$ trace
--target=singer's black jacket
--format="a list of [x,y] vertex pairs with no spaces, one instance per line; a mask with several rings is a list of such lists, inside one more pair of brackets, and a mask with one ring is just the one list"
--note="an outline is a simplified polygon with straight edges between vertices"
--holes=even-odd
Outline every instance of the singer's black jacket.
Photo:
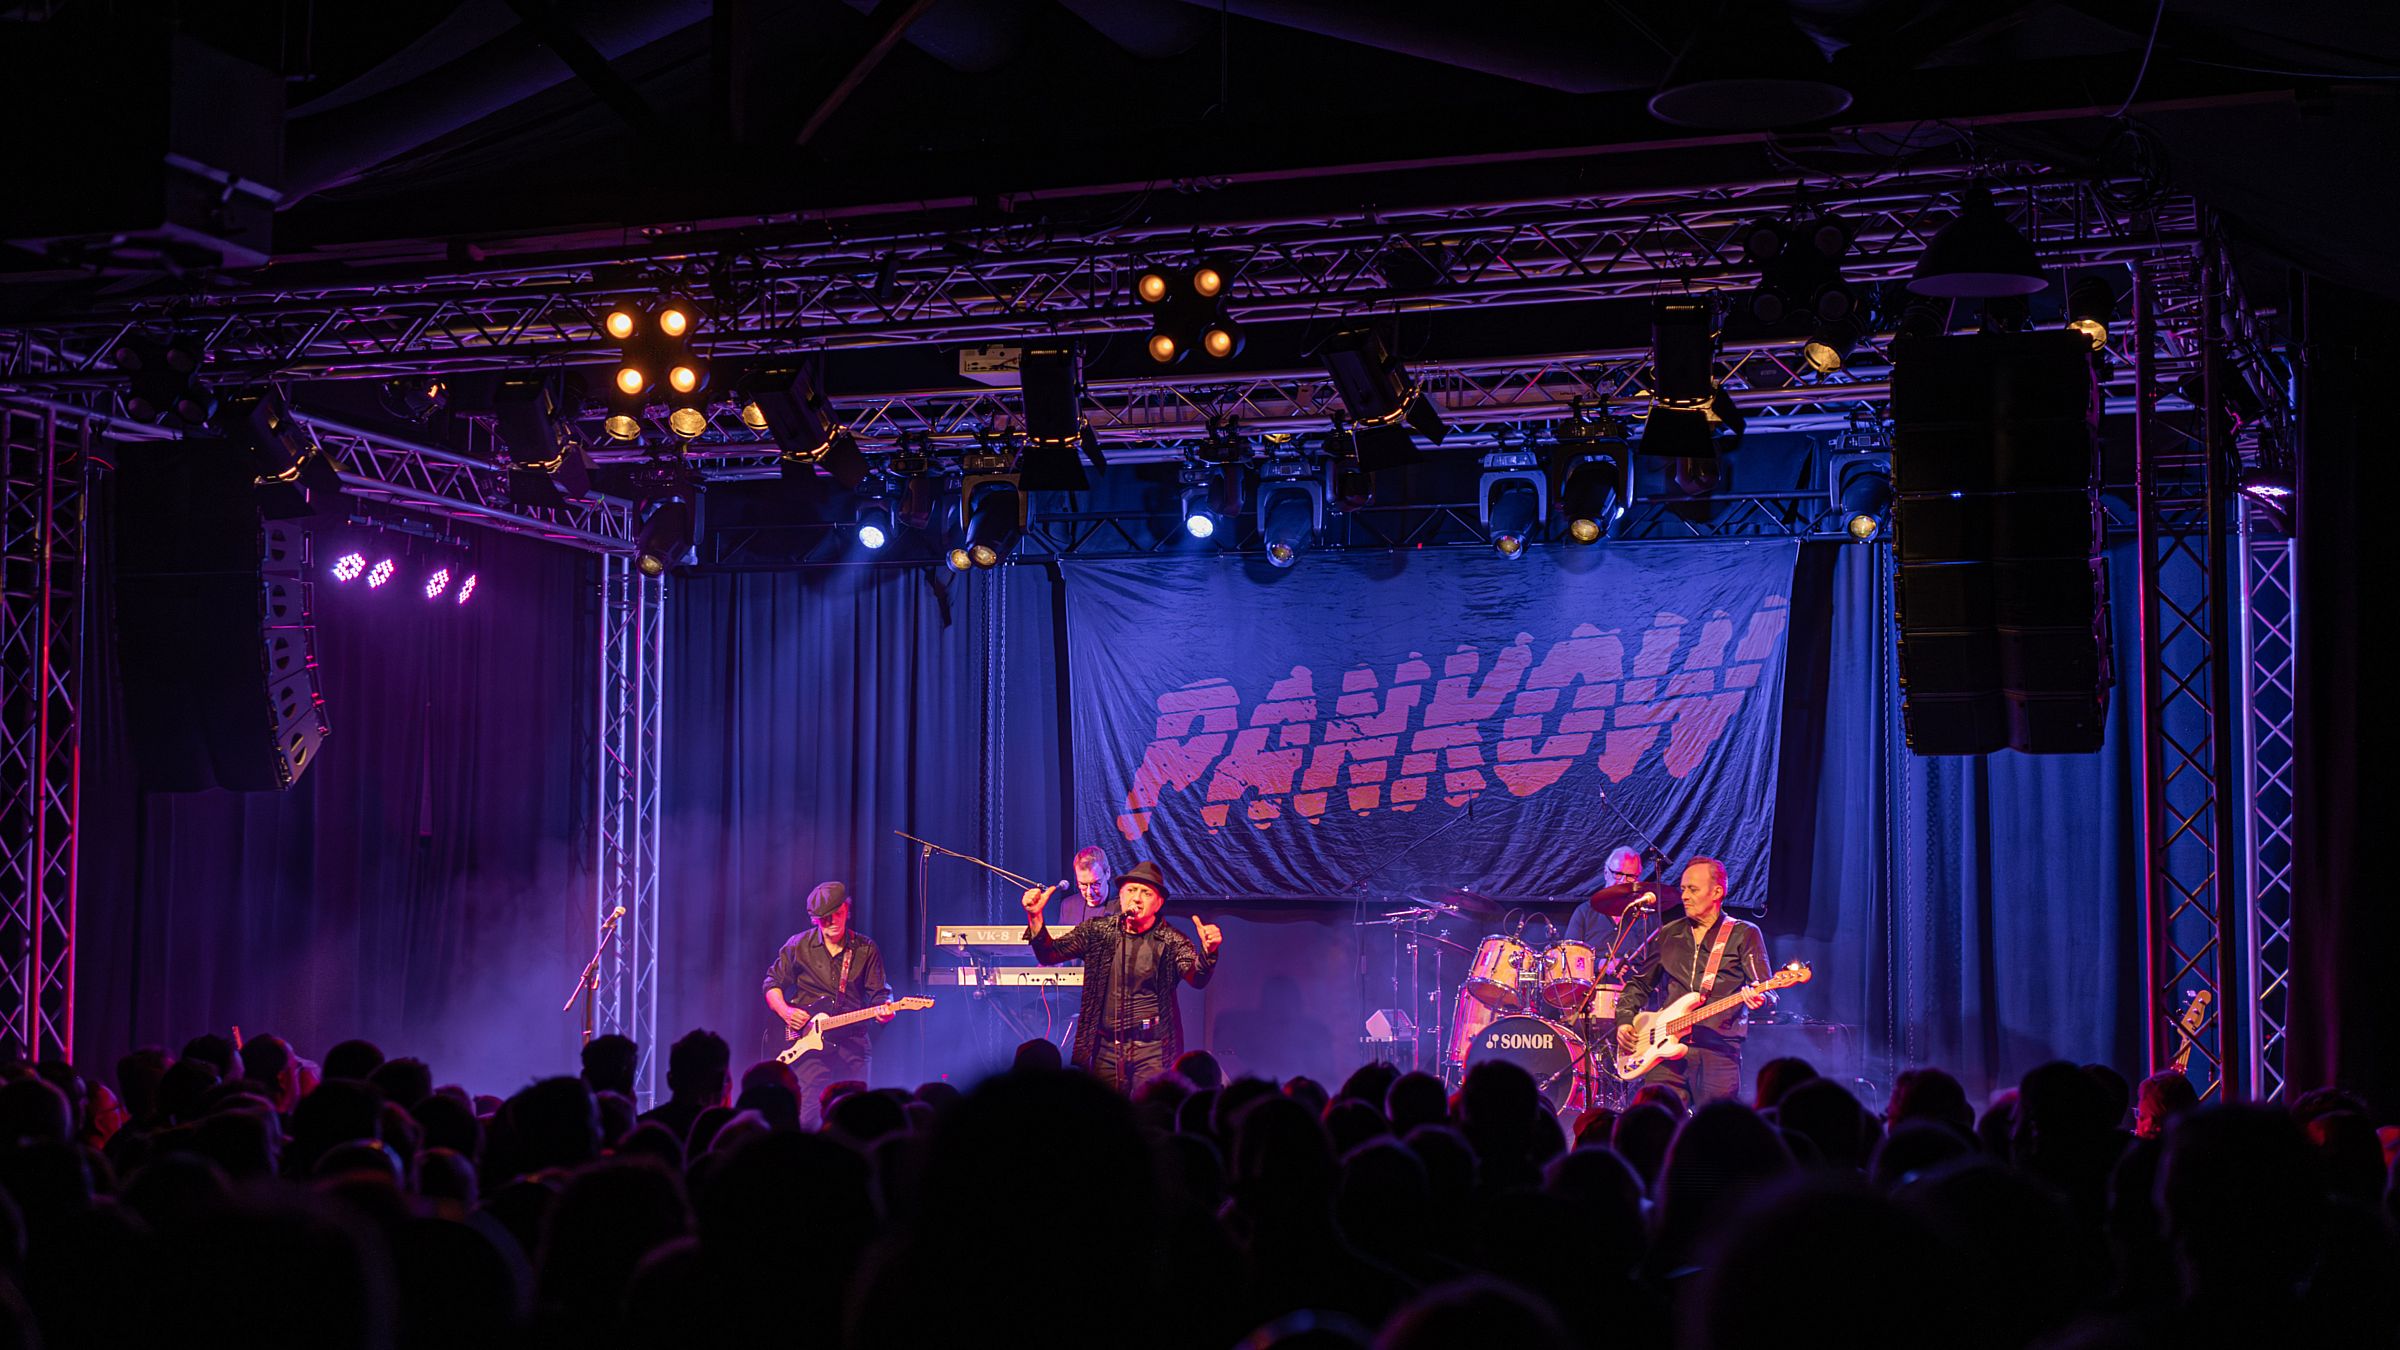
[[[1037,960],[1047,966],[1080,959],[1085,972],[1072,1063],[1090,1069],[1103,1033],[1129,1028],[1143,1018],[1156,1016],[1164,1063],[1170,1064],[1184,1051],[1175,993],[1179,980],[1203,989],[1212,977],[1216,958],[1162,917],[1141,935],[1126,934],[1119,918],[1113,916],[1090,918],[1061,934],[1048,928],[1036,935],[1028,924],[1027,939]],[[1126,973],[1124,990],[1117,989],[1114,976],[1121,965]]]

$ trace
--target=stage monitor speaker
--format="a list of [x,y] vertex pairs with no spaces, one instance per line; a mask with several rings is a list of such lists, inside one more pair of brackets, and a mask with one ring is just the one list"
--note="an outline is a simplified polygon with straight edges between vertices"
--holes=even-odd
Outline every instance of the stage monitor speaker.
[[2100,748],[2111,682],[2102,523],[2098,507],[2098,394],[2087,349],[2075,334],[2042,333],[1911,340],[1893,348],[1893,545],[1899,673],[1907,744],[1919,754],[1977,754],[2005,748],[2036,753],[2082,753]]
[[238,447],[222,442],[177,442],[128,447],[118,470],[116,622],[127,729],[141,786],[154,791],[279,790],[290,787],[314,760],[329,731],[311,621],[306,536],[295,522],[261,520],[253,463]]

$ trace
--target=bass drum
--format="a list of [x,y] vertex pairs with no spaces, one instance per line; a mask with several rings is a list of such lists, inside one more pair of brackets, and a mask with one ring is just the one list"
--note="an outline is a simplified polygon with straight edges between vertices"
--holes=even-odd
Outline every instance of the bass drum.
[[1492,1021],[1496,1015],[1493,1009],[1479,998],[1473,988],[1462,988],[1456,999],[1452,1024],[1446,1047],[1445,1061],[1452,1069],[1464,1069],[1470,1051],[1479,1035]]
[[1531,1075],[1537,1087],[1559,1111],[1579,1112],[1586,1106],[1582,1072],[1583,1041],[1560,1023],[1528,1015],[1511,1015],[1492,1020],[1472,1037],[1465,1056],[1468,1071],[1484,1061],[1501,1060],[1516,1064]]

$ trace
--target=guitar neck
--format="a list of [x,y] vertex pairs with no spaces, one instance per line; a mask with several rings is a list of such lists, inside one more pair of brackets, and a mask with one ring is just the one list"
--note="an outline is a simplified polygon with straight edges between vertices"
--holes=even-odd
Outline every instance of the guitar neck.
[[821,1025],[821,1029],[828,1031],[858,1023],[879,1016],[885,1007],[897,1005],[885,1004],[827,1017]]
[[1758,986],[1745,986],[1726,997],[1701,1006],[1684,1015],[1673,1020],[1667,1027],[1669,1034],[1680,1036],[1686,1030],[1742,1002],[1754,993],[1770,986],[1763,984]]

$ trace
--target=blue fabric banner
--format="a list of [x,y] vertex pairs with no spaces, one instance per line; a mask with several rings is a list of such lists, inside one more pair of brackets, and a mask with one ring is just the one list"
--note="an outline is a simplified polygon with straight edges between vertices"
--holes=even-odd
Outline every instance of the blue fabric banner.
[[1465,552],[1310,556],[1288,572],[1234,560],[1075,562],[1065,568],[1079,837],[1110,842],[1112,855],[1158,860],[1177,898],[1351,897],[1455,886],[1507,901],[1577,898],[1602,884],[1607,850],[1648,837],[1677,861],[1707,853],[1726,862],[1736,905],[1763,889],[1777,774],[1788,598],[1797,544],[1765,541],[1549,552],[1517,563]]

